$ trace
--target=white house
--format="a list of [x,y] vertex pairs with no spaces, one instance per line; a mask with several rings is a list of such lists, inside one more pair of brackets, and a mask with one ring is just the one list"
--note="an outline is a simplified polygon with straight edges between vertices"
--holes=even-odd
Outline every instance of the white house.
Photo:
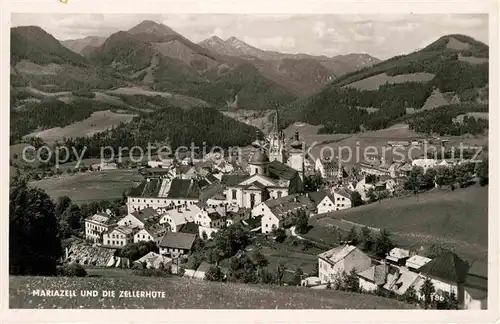
[[168,255],[172,257],[177,257],[183,255],[189,254],[192,248],[194,242],[197,236],[194,234],[179,232],[167,232],[162,239],[159,245],[159,251],[161,255]]
[[159,221],[160,224],[168,224],[169,230],[173,232],[177,232],[183,224],[185,224],[189,222],[193,222],[196,216],[202,209],[196,204],[190,205],[180,206],[176,208],[165,211],[160,220]]
[[352,205],[351,200],[351,193],[349,190],[340,188],[342,189],[335,189],[333,193],[335,206],[335,210],[341,210],[351,208]]
[[414,159],[412,162],[412,166],[415,167],[421,167],[424,169],[424,173],[427,169],[431,168],[435,168],[438,162],[436,159],[423,158],[421,159]]
[[165,226],[159,225],[154,225],[156,226],[152,226],[140,229],[134,236],[134,243],[136,243],[142,241],[153,241],[157,244],[159,244],[163,236],[166,232],[167,231]]
[[410,251],[403,249],[395,247],[395,248],[391,249],[386,257],[386,260],[390,263],[392,263],[398,265],[404,265],[410,256]]
[[333,282],[337,276],[342,274],[342,272],[350,273],[352,269],[359,273],[369,268],[372,262],[371,258],[355,246],[349,245],[343,245],[322,253],[318,255],[318,272],[321,283]]
[[295,217],[300,212],[304,212],[308,214],[314,209],[313,205],[308,197],[304,195],[292,195],[279,198],[280,199],[272,199],[264,201],[252,209],[251,213],[252,217],[262,217],[261,222],[261,233],[269,233],[273,231],[273,229],[282,228],[290,225]]
[[225,224],[225,207],[215,207],[217,208],[209,207],[203,207],[197,214],[194,219],[195,223],[203,227],[212,228],[222,228]]
[[116,225],[116,221],[113,217],[108,214],[104,213],[97,213],[85,219],[85,235],[86,239],[96,242],[102,242],[102,234],[110,229]]
[[334,196],[327,193],[323,191],[318,191],[316,192],[311,192],[306,194],[311,200],[313,203],[315,207],[315,213],[320,214],[335,211],[335,204],[334,202],[335,200]]
[[120,248],[126,245],[134,242],[134,235],[135,231],[132,228],[124,226],[118,226],[103,234],[103,245],[116,248]]
[[[464,287],[467,275],[470,266],[453,252],[446,252],[439,255],[431,261],[422,266],[419,270],[421,276],[430,279],[434,286],[437,296],[442,295],[442,293],[454,294],[459,301],[464,301]],[[417,294],[420,298],[424,298],[422,297],[417,289]]]

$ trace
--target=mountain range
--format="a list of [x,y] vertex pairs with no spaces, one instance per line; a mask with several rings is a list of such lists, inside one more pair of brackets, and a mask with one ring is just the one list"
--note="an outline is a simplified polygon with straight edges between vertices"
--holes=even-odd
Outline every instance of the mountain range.
[[[11,102],[13,106],[20,100],[28,100],[37,91],[61,94],[74,91],[102,93],[99,98],[109,98],[109,91],[121,92],[121,99],[130,102],[146,94],[159,94],[172,104],[177,105],[181,102],[195,102],[221,110],[234,109],[265,110],[279,108],[283,111],[283,124],[299,121],[324,126],[322,132],[354,132],[385,127],[413,113],[451,104],[464,103],[487,104],[488,82],[488,46],[464,35],[446,35],[421,50],[382,61],[365,54],[351,54],[332,57],[281,53],[259,49],[233,37],[224,40],[215,36],[196,44],[167,26],[150,21],[144,21],[127,31],[118,31],[106,38],[90,36],[82,39],[59,41],[40,27],[32,26],[11,28],[11,89],[22,89],[11,93]],[[158,108],[149,98],[146,105]],[[125,93],[134,92],[135,99]]]

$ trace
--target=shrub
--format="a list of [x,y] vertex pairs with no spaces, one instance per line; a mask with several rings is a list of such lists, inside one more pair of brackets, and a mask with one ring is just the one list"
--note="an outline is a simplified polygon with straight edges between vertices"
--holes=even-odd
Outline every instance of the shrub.
[[66,264],[62,266],[59,266],[57,270],[59,276],[76,277],[84,277],[88,274],[87,273],[83,266],[77,263],[74,263],[70,264]]
[[137,271],[136,274],[140,276],[157,277],[165,277],[170,275],[170,274],[167,270],[163,269],[143,269]]

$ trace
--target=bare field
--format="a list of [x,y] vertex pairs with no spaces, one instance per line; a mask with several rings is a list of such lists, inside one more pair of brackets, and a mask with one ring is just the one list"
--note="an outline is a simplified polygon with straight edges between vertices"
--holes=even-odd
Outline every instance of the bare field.
[[482,64],[490,62],[488,58],[484,58],[469,56],[462,56],[460,53],[458,56],[458,60],[460,61],[467,62],[467,63],[475,65],[476,64]]
[[122,123],[128,123],[138,115],[116,113],[109,110],[95,112],[89,117],[82,121],[74,123],[63,128],[57,127],[29,134],[25,137],[39,137],[48,143],[65,138],[75,137],[92,136],[93,134],[107,130]]
[[[99,309],[103,308],[126,309],[195,309],[199,308],[210,309],[406,309],[415,308],[410,305],[394,300],[371,295],[351,293],[331,290],[318,290],[296,287],[272,287],[265,285],[252,285],[212,282],[208,281],[175,277],[152,278],[148,277],[115,277],[111,278],[101,277],[88,277],[84,278],[72,277],[31,277],[9,276],[9,308],[43,308],[47,309],[58,308],[67,309],[72,308]],[[74,298],[44,297],[31,296],[32,289],[75,290],[79,296]],[[137,291],[165,291],[166,298],[147,299],[143,298],[117,298],[120,290]],[[83,297],[79,295],[81,290],[116,290],[116,298]]]
[[107,91],[107,93],[113,95],[113,94],[118,95],[135,95],[154,96],[161,96],[167,98],[173,97],[172,96],[172,94],[167,92],[161,92],[153,91],[141,88],[142,87],[138,87],[134,86],[136,87],[126,87],[118,88],[113,90]]
[[15,69],[17,72],[21,73],[37,75],[56,75],[60,73],[63,69],[60,65],[51,63],[47,65],[42,66],[26,60],[22,60],[16,64]]
[[417,73],[396,75],[397,76],[389,76],[385,73],[378,74],[343,86],[353,88],[360,90],[364,90],[368,91],[373,90],[378,90],[381,85],[388,84],[395,84],[409,82],[427,82],[432,80],[435,75],[430,73],[422,72]]
[[90,201],[114,199],[122,197],[123,192],[131,188],[134,181],[142,181],[143,177],[135,170],[110,170],[108,171],[88,172],[75,175],[67,175],[31,182],[30,185],[43,189],[54,199],[60,196],[67,196],[77,203],[81,203]]

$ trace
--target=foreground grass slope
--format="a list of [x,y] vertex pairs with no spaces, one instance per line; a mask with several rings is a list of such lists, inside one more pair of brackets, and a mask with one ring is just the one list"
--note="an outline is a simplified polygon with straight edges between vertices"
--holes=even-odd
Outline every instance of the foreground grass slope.
[[[83,278],[71,277],[19,277],[11,276],[9,280],[9,308],[136,308],[159,309],[170,308],[191,309],[320,309],[406,309],[413,306],[393,300],[374,296],[328,290],[314,290],[306,288],[290,287],[273,287],[261,285],[249,285],[212,282],[174,277],[163,278],[133,277],[98,278],[92,277]],[[79,290],[115,290],[117,297],[119,290],[165,291],[166,299],[116,298],[110,299],[98,297],[78,297],[74,298],[46,297],[35,297],[30,295],[33,289],[61,289],[76,290],[79,296]]]

